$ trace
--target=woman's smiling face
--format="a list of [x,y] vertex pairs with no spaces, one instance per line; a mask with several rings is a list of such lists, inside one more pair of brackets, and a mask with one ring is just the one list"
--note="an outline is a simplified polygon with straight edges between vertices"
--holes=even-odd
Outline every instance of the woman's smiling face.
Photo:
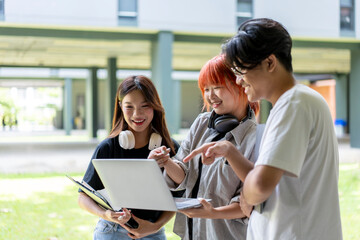
[[238,116],[237,112],[239,111],[239,106],[238,104],[239,98],[229,91],[227,87],[222,85],[207,85],[204,89],[204,96],[209,105],[213,108],[216,113],[220,115],[225,114],[231,114],[235,116]]
[[122,111],[124,115],[124,118],[128,125],[130,130],[134,131],[139,133],[148,130],[150,126],[154,116],[154,110],[150,105],[145,99],[142,93],[138,90],[134,90],[125,96],[120,104]]

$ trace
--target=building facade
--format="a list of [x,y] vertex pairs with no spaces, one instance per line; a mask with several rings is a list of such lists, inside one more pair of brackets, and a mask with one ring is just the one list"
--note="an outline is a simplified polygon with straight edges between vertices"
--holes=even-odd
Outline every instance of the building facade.
[[[128,29],[134,32],[156,30],[166,34],[160,35],[168,38],[170,53],[161,53],[161,48],[150,60],[150,66],[130,68],[118,66],[117,77],[119,81],[126,74],[144,74],[154,78],[167,78],[157,85],[163,102],[168,102],[164,89],[167,81],[173,81],[171,93],[178,97],[165,106],[168,115],[175,116],[176,120],[168,119],[173,134],[181,128],[189,126],[201,110],[202,104],[200,92],[197,88],[197,73],[209,57],[219,53],[221,42],[207,47],[208,40],[196,40],[206,35],[209,40],[213,35],[222,36],[224,40],[235,33],[239,24],[251,18],[268,17],[279,21],[287,28],[294,39],[293,57],[294,61],[294,74],[298,80],[302,80],[309,84],[314,84],[319,80],[333,80],[329,91],[334,91],[334,81],[336,85],[336,97],[328,100],[334,111],[334,119],[342,119],[351,126],[346,131],[360,134],[360,128],[354,124],[360,117],[355,110],[354,102],[358,101],[356,94],[360,89],[360,74],[356,68],[360,55],[356,47],[348,46],[349,42],[356,45],[360,40],[360,0],[311,0],[295,1],[275,0],[271,1],[263,0],[196,0],[171,1],[163,0],[108,0],[104,1],[86,0],[73,1],[69,0],[40,0],[33,2],[22,0],[1,0],[0,5],[0,20],[4,23],[51,28],[57,26],[80,29],[86,27],[101,29],[112,29],[117,28]],[[45,87],[51,78],[62,81],[65,86],[65,79],[73,79],[71,87],[63,87],[72,93],[70,110],[66,116],[73,119],[79,114],[86,120],[86,91],[87,80],[92,73],[83,73],[85,68],[75,67],[81,74],[75,72],[62,75],[62,66],[53,66],[30,64],[19,64],[2,63],[0,74],[0,82],[14,82],[9,76],[8,72],[15,71],[17,80],[27,78],[26,72],[18,71],[18,67],[45,67],[37,69]],[[188,62],[185,68],[178,67],[181,56],[186,54],[181,51],[181,44],[188,44],[177,36],[192,38],[193,42],[198,41],[197,49],[204,45],[203,51],[196,56],[203,54],[198,62]],[[99,95],[98,99],[100,107],[107,104],[101,96],[107,84],[100,80],[107,77],[104,68],[96,66],[100,81],[97,86]],[[105,127],[110,118],[106,119],[99,108],[96,124],[98,129]],[[154,67],[154,62],[163,63],[162,56],[165,55],[173,59],[168,66]],[[360,137],[354,140],[353,145],[360,147]],[[48,76],[41,76],[40,71],[49,72]],[[149,50],[151,54],[155,51],[152,44]],[[265,102],[263,109],[269,110]],[[86,70],[92,67],[90,63]],[[48,34],[45,38],[51,38]]]

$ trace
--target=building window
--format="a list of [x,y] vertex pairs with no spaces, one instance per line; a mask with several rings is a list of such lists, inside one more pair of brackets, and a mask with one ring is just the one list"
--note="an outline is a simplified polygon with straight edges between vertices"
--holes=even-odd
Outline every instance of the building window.
[[244,22],[249,19],[253,18],[253,5],[252,0],[237,0],[237,10],[236,14],[237,22],[237,27],[238,27]]
[[137,17],[138,13],[137,10],[137,0],[118,0],[118,25],[123,26],[137,26]]
[[0,0],[0,21],[3,21],[5,18],[4,3],[5,0]]
[[355,21],[354,14],[354,0],[340,0],[340,25],[341,35],[346,36],[355,36],[354,30],[355,28],[355,24],[354,19]]

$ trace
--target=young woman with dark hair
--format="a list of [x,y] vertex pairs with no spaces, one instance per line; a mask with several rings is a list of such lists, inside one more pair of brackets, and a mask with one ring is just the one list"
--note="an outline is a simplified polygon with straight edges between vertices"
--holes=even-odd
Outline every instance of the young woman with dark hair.
[[[147,158],[151,150],[162,145],[169,149],[171,155],[175,155],[175,147],[166,126],[164,110],[157,92],[151,80],[143,76],[130,76],[121,82],[118,88],[115,100],[115,104],[112,130],[107,138],[100,143],[96,149],[91,159],[112,158]],[[134,209],[130,210],[126,209],[122,212],[116,212],[109,210],[105,210],[97,205],[93,200],[84,193],[80,191],[79,202],[80,207],[93,214],[100,217],[94,232],[94,239],[100,240],[117,239],[166,239],[165,232],[163,226],[173,217],[174,213],[168,212]],[[84,176],[83,181],[96,190],[104,189],[104,187],[91,161]],[[124,225],[129,221],[131,217],[138,223],[139,227],[135,229]],[[119,174],[123,171],[127,169],[119,169]]]

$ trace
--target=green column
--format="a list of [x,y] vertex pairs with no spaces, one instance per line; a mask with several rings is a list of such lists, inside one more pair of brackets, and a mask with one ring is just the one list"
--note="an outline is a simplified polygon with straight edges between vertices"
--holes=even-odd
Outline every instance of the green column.
[[72,127],[72,79],[70,78],[66,78],[64,81],[64,114],[63,116],[64,128],[66,135],[70,135]]
[[170,134],[174,134],[178,132],[180,127],[180,93],[181,91],[179,82],[172,80],[172,64],[173,50],[172,52],[174,38],[173,33],[168,31],[160,31],[155,39],[152,44],[151,58],[152,62],[151,68],[152,74],[152,80],[155,84],[166,113],[166,119]]
[[117,87],[116,71],[117,69],[116,60],[118,59],[114,58],[108,58],[107,67],[107,76],[105,90],[105,97],[106,95],[105,104],[105,128],[108,133],[109,133],[112,127],[112,121],[114,109],[114,104],[116,95]]
[[360,63],[360,50],[351,50],[351,68],[349,84],[350,94],[349,102],[350,108],[349,114],[350,114],[349,124],[350,140],[350,147],[360,148],[360,113],[359,109],[360,101],[360,67],[359,69]]
[[89,69],[89,77],[87,78],[86,85],[86,127],[90,138],[96,138],[97,136],[98,124],[98,118],[97,120],[98,112],[98,87],[97,68],[94,67]]
[[348,123],[348,99],[349,95],[348,90],[348,75],[346,74],[339,74],[337,75],[336,76],[336,119],[340,119],[344,120]]

